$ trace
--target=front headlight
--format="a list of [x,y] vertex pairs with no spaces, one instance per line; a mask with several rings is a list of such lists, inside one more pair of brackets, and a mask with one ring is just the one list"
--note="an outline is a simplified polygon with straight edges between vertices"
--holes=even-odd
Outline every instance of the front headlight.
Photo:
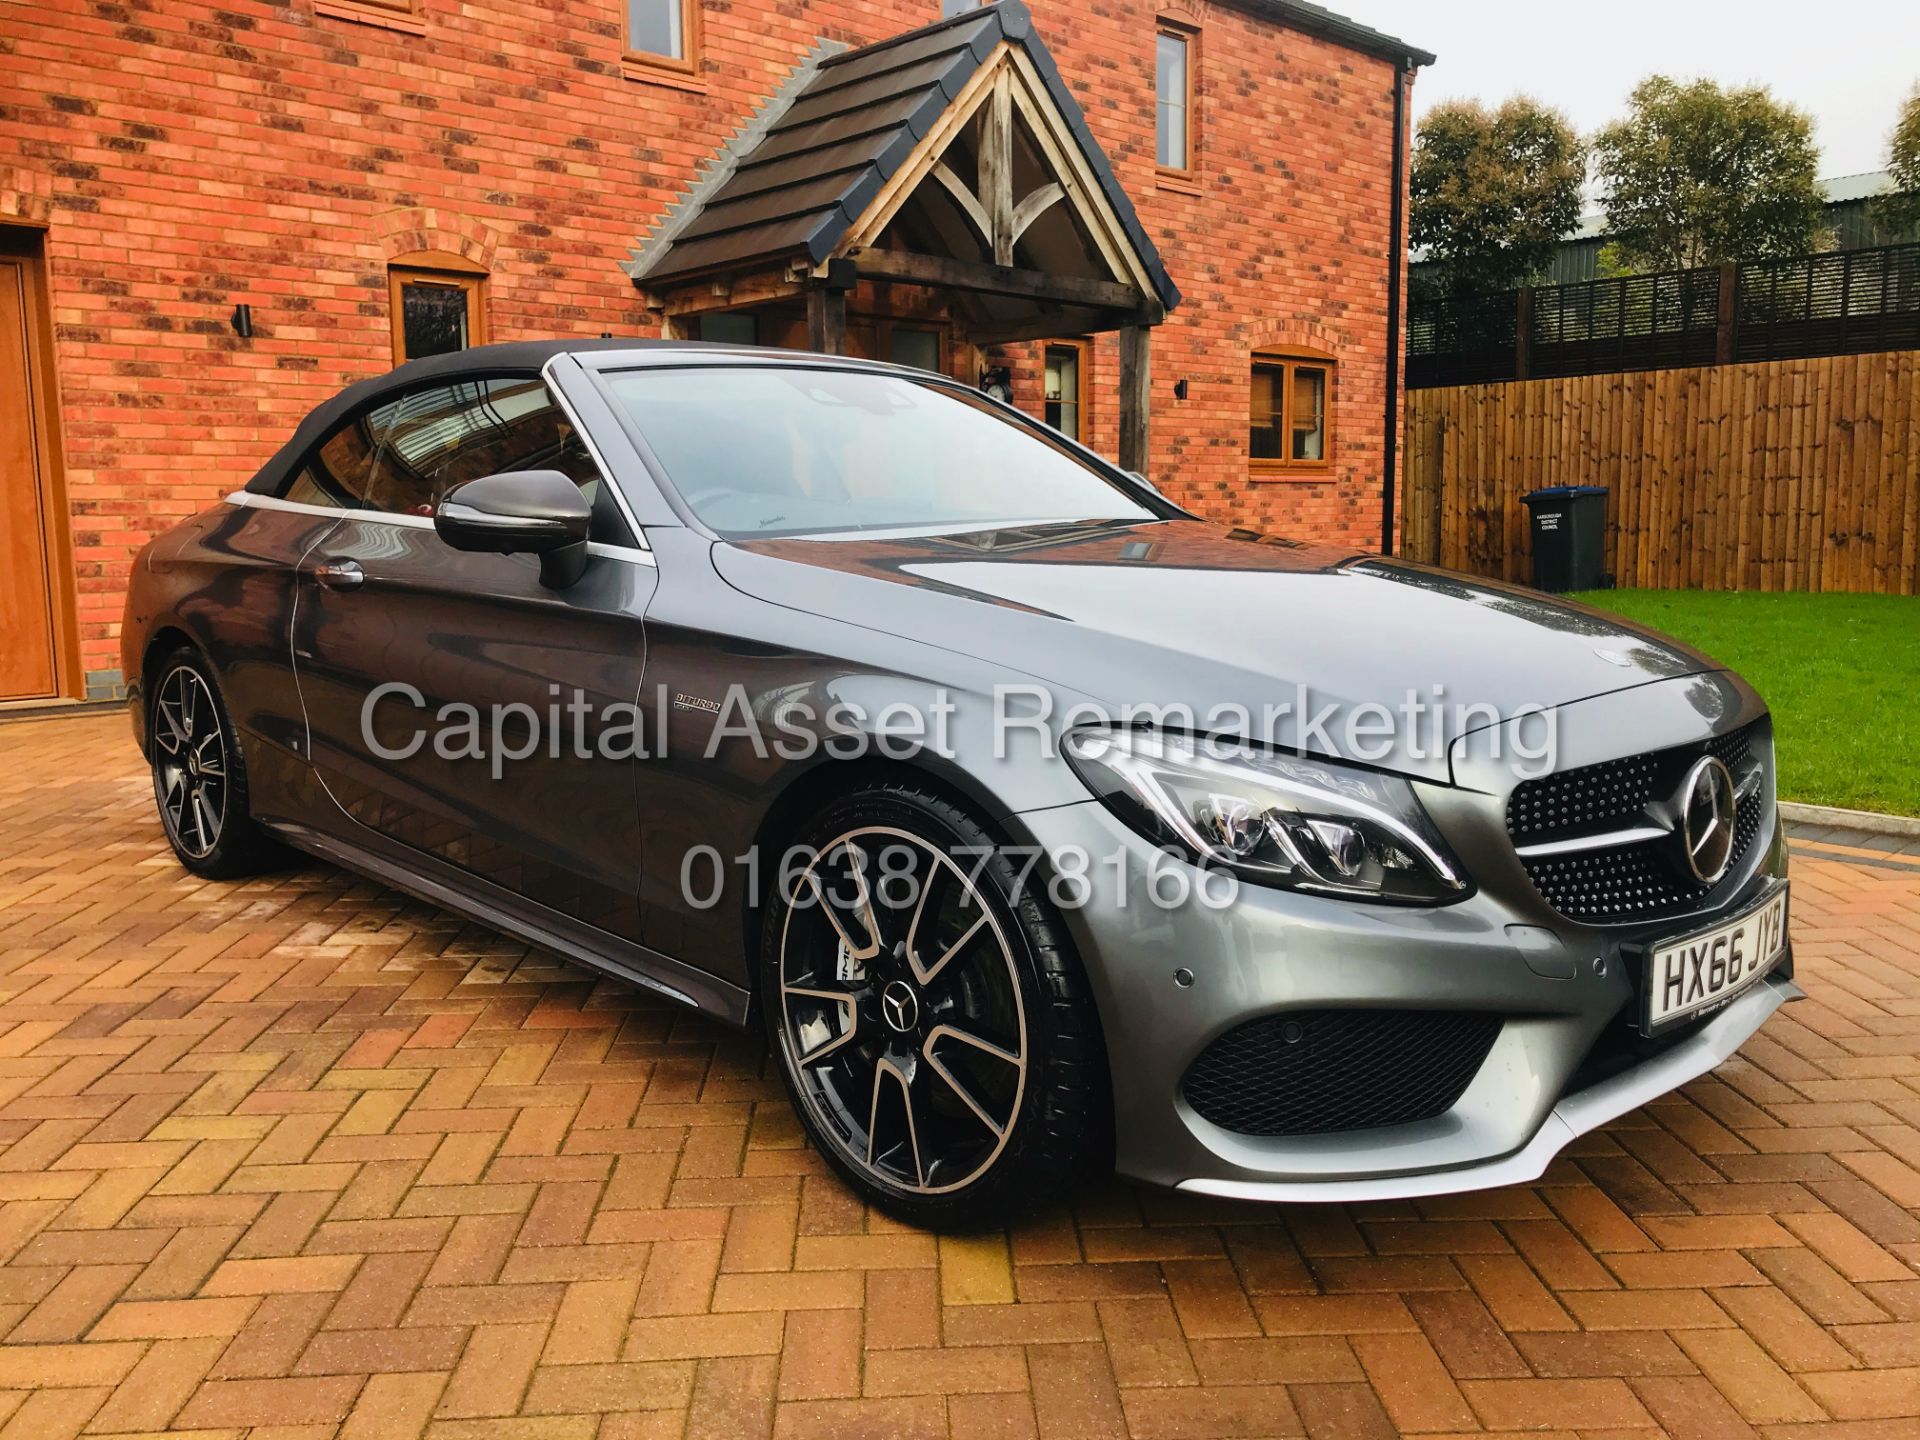
[[1251,745],[1138,729],[1084,729],[1068,733],[1062,748],[1083,780],[1128,822],[1154,841],[1177,844],[1199,862],[1224,866],[1252,881],[1303,891],[1398,903],[1442,904],[1466,896],[1466,880],[1405,780],[1354,767],[1267,751]]

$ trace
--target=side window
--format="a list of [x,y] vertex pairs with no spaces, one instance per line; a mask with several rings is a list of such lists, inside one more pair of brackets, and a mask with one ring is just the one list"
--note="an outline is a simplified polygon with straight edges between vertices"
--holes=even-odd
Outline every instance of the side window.
[[557,469],[576,481],[594,508],[593,539],[632,544],[602,477],[583,440],[541,380],[529,377],[466,379],[412,391],[377,409],[368,417],[378,442],[365,484],[365,508],[396,514],[430,516],[443,493],[462,482],[498,472],[531,469]]
[[1156,32],[1156,159],[1160,170],[1182,173],[1193,169],[1192,69],[1195,34],[1185,26],[1170,20],[1162,20]]
[[942,334],[938,330],[914,328],[901,325],[889,325],[887,339],[890,362],[929,371],[937,374],[942,372]]
[[1083,416],[1086,391],[1085,365],[1086,346],[1079,342],[1048,343],[1044,353],[1044,419],[1047,424],[1070,438],[1084,443]]
[[1254,472],[1325,470],[1333,451],[1328,402],[1333,366],[1329,359],[1257,353],[1252,357],[1249,432],[1249,456]]
[[309,455],[305,464],[294,474],[283,494],[284,499],[305,504],[353,509],[362,508],[370,466],[377,446],[378,430],[374,418],[368,414],[349,421],[323,440]]
[[700,50],[700,5],[697,0],[627,0],[626,56],[629,62],[689,73],[697,73]]
[[716,312],[697,316],[698,336],[701,341],[741,345],[756,345],[760,343],[758,317],[750,313],[734,312]]

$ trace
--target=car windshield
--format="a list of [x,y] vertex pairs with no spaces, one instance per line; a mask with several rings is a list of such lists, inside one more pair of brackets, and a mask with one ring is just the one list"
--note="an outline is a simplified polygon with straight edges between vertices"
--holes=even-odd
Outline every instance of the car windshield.
[[1061,521],[1158,519],[1159,515],[1066,447],[995,412],[982,396],[884,373],[770,365],[757,367],[650,368],[611,375],[608,381],[684,500],[706,526],[731,538],[786,536],[881,529],[948,531]]

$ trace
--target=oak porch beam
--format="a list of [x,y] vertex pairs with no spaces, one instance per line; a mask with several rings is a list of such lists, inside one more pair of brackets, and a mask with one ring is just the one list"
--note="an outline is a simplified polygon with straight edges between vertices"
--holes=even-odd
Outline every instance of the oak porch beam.
[[650,295],[650,307],[667,317],[693,316],[774,303],[797,301],[802,297],[806,276],[805,268],[783,264],[780,268],[733,276],[720,277],[676,286]]
[[1128,312],[1144,312],[1149,308],[1147,299],[1134,287],[1114,281],[1094,279],[917,253],[868,248],[849,254],[863,279],[884,280]]
[[1122,469],[1147,474],[1149,463],[1149,416],[1151,400],[1149,326],[1129,323],[1120,329],[1119,428],[1119,463]]
[[818,353],[842,356],[846,351],[846,290],[833,286],[817,285],[807,291],[807,315],[809,348]]

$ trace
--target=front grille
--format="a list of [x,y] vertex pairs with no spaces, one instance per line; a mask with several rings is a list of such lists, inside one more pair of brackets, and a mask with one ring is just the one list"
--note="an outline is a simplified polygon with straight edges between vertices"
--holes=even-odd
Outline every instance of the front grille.
[[[1695,761],[1708,752],[1717,755],[1738,779],[1755,765],[1765,766],[1769,755],[1760,723],[1698,743],[1580,767],[1521,783],[1508,801],[1507,829],[1516,846],[1627,827],[1641,821],[1647,803],[1672,794]],[[1521,858],[1536,891],[1560,914],[1596,924],[1667,918],[1696,908],[1710,891],[1678,864],[1677,838],[1667,836],[1613,848]],[[1731,870],[1738,866],[1759,837],[1765,803],[1752,798],[1738,808]]]
[[1482,1065],[1502,1026],[1500,1016],[1474,1012],[1328,1009],[1280,1012],[1247,1022],[1218,1037],[1191,1066],[1183,1082],[1186,1100],[1199,1115],[1225,1130],[1253,1136],[1315,1135],[1398,1125],[1433,1118],[1452,1108]]
[[1522,782],[1514,791],[1508,806],[1508,832],[1517,845],[1555,837],[1559,834],[1621,827],[1631,822],[1653,797],[1657,766],[1652,756],[1644,755],[1603,762]]

